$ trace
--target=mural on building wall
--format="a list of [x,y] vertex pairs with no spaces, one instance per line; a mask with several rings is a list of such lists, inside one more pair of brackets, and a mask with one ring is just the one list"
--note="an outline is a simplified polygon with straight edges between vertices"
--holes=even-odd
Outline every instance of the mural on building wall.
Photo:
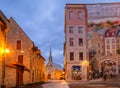
[[[88,24],[87,33],[88,43],[89,53],[89,57],[90,65],[92,68],[92,72],[97,74],[98,73],[99,75],[100,71],[101,71],[104,73],[106,73],[111,76],[115,76],[117,74],[117,70],[119,70],[117,66],[117,63],[113,61],[116,59],[110,59],[113,57],[116,58],[116,55],[119,55],[120,44],[119,42],[120,38],[117,36],[119,36],[120,24],[120,20],[114,20],[116,21],[109,20],[107,21],[95,23],[90,23]],[[102,55],[103,56],[108,55],[106,56],[111,56],[111,58],[108,60],[109,59],[103,58],[106,59],[104,62],[98,62],[100,57],[96,56],[98,55]],[[99,67],[101,69],[101,70],[95,68],[93,67]],[[101,63],[100,67],[98,66],[100,65],[98,64],[94,64],[97,63]],[[95,31],[97,34],[97,36],[94,35]],[[91,41],[95,41],[95,43],[93,42]]]

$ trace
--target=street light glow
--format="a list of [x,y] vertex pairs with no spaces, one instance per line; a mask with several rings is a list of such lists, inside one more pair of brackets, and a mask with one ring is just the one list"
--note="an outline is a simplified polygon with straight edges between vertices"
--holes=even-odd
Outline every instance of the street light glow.
[[8,53],[10,52],[8,48],[5,49],[5,51],[2,47],[0,50],[0,52],[1,54]]
[[10,52],[8,48],[6,48],[5,51],[5,53],[9,53]]
[[85,59],[82,63],[82,65],[84,65],[88,66],[89,64],[90,63],[86,60]]

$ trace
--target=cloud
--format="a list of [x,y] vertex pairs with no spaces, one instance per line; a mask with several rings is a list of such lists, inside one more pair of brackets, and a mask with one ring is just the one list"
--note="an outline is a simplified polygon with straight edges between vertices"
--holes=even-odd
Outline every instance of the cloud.
[[109,2],[107,3],[112,2],[120,2],[120,0],[91,0],[93,1],[89,0],[66,0],[66,3],[78,3],[76,4],[81,3],[102,3]]

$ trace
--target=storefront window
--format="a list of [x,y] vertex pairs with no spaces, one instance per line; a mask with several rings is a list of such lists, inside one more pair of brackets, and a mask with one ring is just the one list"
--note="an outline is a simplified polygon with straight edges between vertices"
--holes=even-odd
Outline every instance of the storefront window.
[[72,66],[72,79],[75,80],[81,80],[82,78],[81,66]]

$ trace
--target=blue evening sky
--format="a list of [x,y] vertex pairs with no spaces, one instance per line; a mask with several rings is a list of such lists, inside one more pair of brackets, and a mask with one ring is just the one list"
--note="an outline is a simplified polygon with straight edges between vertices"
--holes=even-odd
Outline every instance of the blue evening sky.
[[64,38],[64,8],[66,3],[78,3],[76,4],[85,3],[97,3],[114,2],[120,2],[120,0],[0,0],[0,8],[1,10],[8,19],[11,17],[13,17],[23,30],[41,51],[42,52],[42,56],[45,57],[47,63],[49,55],[50,48],[51,46],[52,50],[53,61],[63,66],[64,56],[63,58],[63,54],[64,48],[63,50]]

